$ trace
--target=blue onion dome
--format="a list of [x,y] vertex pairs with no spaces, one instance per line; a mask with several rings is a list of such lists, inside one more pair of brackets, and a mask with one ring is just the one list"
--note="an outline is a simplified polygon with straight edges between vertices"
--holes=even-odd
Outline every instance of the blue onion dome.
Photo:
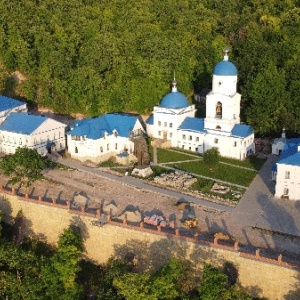
[[165,96],[163,98],[160,104],[160,107],[176,109],[184,108],[189,106],[190,105],[186,97],[181,93],[177,91],[177,82],[174,77],[174,79],[172,82],[172,92],[169,93]]
[[228,59],[228,53],[229,51],[226,47],[224,50],[224,57],[223,61],[219,62],[215,67],[213,71],[213,75],[226,76],[237,76],[237,69],[235,65],[231,62]]

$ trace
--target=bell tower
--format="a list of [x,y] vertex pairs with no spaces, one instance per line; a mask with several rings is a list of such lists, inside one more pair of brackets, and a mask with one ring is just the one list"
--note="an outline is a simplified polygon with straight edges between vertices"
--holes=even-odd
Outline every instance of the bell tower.
[[209,131],[218,131],[220,134],[229,135],[234,125],[240,123],[240,105],[241,95],[237,91],[237,69],[233,63],[229,61],[228,53],[229,49],[225,47],[223,61],[220,61],[215,67],[213,72],[212,87],[212,91],[207,95],[206,102],[206,108],[205,129]]

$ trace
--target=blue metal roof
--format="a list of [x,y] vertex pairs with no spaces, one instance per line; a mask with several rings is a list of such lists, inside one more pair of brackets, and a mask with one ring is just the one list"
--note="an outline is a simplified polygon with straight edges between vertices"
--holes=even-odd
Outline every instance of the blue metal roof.
[[247,137],[253,133],[253,130],[251,126],[242,124],[235,124],[232,130],[231,135],[237,137],[243,138]]
[[39,116],[22,113],[16,113],[14,112],[9,115],[6,119],[0,126],[0,130],[5,131],[18,133],[25,134],[30,134],[38,128],[41,124],[47,120],[47,117],[43,116]]
[[296,153],[291,155],[284,158],[277,162],[277,164],[284,164],[289,165],[300,166],[300,152],[298,152]]
[[154,114],[150,115],[148,119],[146,120],[146,124],[153,125],[154,123],[154,115],[152,115]]
[[117,131],[119,136],[125,137],[129,137],[129,136],[135,125],[138,117],[125,114],[114,113],[112,114],[108,114],[104,115],[94,118],[85,119],[78,121],[72,125],[72,129],[66,134],[71,135],[86,136],[87,138],[95,140],[103,137],[105,133],[112,134],[114,129]]
[[224,61],[226,60],[219,62],[215,67],[213,71],[213,75],[228,76],[237,76],[237,69],[233,63],[229,61]]
[[25,103],[18,100],[13,99],[3,96],[0,95],[0,111],[3,111],[17,107],[25,104]]
[[206,132],[206,130],[204,128],[204,119],[202,118],[198,118],[186,117],[179,127],[178,129],[182,130],[200,132]]
[[164,96],[160,104],[160,107],[176,109],[184,108],[189,106],[190,105],[186,97],[181,93],[176,91],[176,92],[173,91]]

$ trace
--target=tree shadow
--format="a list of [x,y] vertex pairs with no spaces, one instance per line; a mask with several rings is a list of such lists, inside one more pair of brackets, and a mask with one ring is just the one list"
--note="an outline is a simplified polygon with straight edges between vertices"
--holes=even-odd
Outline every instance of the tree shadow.
[[300,299],[300,273],[298,273],[298,275],[294,277],[296,279],[296,283],[292,285],[292,287],[291,291],[288,292],[284,297],[285,300],[293,300]]
[[72,217],[70,221],[70,227],[74,228],[76,233],[78,230],[81,236],[83,241],[83,246],[85,245],[85,241],[90,237],[89,233],[88,228],[84,221],[82,221],[81,217],[77,215],[76,215]]
[[13,211],[10,203],[7,199],[5,195],[1,195],[0,200],[0,209],[2,213],[2,217],[3,219],[2,221],[8,224],[13,224],[14,220],[13,216],[12,218],[12,213]]

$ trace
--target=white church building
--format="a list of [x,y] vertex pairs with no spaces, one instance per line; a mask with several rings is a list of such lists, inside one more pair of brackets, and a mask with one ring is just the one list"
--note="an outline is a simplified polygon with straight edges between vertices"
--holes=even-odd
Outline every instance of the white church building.
[[159,105],[154,107],[153,112],[146,122],[148,135],[154,138],[163,140],[171,146],[202,153],[214,147],[218,148],[221,155],[227,157],[242,160],[255,151],[253,130],[249,125],[240,124],[240,106],[241,96],[237,91],[237,70],[234,64],[228,60],[228,51],[225,51],[224,60],[218,63],[213,70],[212,91],[206,96],[206,118],[203,119],[194,117],[196,110],[194,105],[189,103],[186,97],[177,90],[177,83],[175,79],[172,83],[172,91],[164,97]]

